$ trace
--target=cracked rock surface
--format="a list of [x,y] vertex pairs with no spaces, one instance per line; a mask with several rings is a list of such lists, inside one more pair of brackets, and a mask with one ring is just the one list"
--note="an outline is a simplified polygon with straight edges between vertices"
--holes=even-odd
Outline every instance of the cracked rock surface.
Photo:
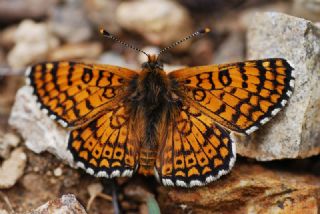
[[279,57],[287,59],[294,66],[296,77],[294,91],[286,107],[282,110],[269,122],[247,138],[241,139],[237,146],[237,152],[241,155],[263,161],[279,159],[294,158],[306,158],[320,153],[320,86],[319,82],[320,76],[320,29],[310,21],[280,13],[272,12],[258,13],[252,18],[253,22],[249,26],[247,37],[248,59],[255,59]]

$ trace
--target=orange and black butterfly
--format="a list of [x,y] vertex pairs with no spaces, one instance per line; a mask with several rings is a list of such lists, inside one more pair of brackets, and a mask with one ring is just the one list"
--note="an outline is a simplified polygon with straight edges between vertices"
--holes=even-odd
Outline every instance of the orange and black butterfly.
[[[294,82],[293,68],[286,60],[278,58],[248,61],[237,63],[203,66],[179,69],[168,74],[163,70],[163,66],[156,55],[148,55],[148,61],[142,65],[142,70],[138,72],[125,68],[109,65],[85,64],[73,62],[52,62],[34,65],[27,70],[27,81],[32,87],[42,110],[64,127],[70,128],[68,147],[79,167],[85,169],[87,173],[100,177],[112,178],[123,176],[130,177],[136,172],[146,175],[155,175],[162,184],[168,186],[192,187],[205,185],[228,173],[233,166],[236,158],[236,148],[232,133],[248,134],[252,133],[265,123],[283,107],[292,93]],[[103,35],[118,41],[114,36],[102,30]],[[197,32],[187,38],[207,32],[206,29]],[[163,50],[168,49],[185,40],[184,39]]]

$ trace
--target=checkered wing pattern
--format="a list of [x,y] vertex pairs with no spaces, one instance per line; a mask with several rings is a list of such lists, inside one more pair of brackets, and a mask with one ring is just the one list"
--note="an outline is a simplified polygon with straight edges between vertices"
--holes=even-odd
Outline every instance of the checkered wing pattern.
[[292,93],[294,82],[293,68],[286,60],[278,58],[272,59],[258,60],[229,64],[215,65],[186,68],[172,72],[169,75],[172,80],[177,82],[180,87],[178,91],[195,102],[196,107],[216,121],[216,122],[230,130],[242,133],[249,134],[256,130],[263,124],[267,122],[272,116],[276,115],[285,104]]
[[64,127],[78,127],[101,115],[107,107],[116,103],[121,96],[124,96],[123,89],[134,76],[138,75],[136,72],[123,68],[107,65],[93,65],[70,62],[54,62],[38,64],[28,69],[26,74],[28,83],[33,87],[36,96],[41,109],[47,113]]
[[164,185],[185,187],[202,186],[215,180],[221,176],[229,172],[234,164],[236,155],[235,146],[229,132],[216,123],[214,119],[204,113],[193,105],[193,101],[188,101],[182,106],[181,110],[177,110],[173,120],[170,121],[166,140],[161,146],[156,161],[156,166],[157,176],[160,182]]
[[139,147],[137,139],[133,134],[132,126],[130,124],[130,118],[126,108],[121,101],[119,104],[109,109],[105,110],[105,114],[92,121],[85,126],[70,132],[68,148],[71,151],[78,166],[86,170],[87,173],[100,177],[105,177],[110,178],[122,176],[130,177],[134,173],[138,166],[138,159]]

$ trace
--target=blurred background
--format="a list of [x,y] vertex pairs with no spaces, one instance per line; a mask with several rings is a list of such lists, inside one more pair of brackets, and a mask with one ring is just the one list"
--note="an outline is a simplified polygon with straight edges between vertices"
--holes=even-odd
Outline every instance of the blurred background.
[[[12,147],[16,146],[21,140],[10,127],[7,122],[17,89],[24,84],[24,73],[27,66],[38,62],[62,60],[70,60],[117,65],[139,70],[141,63],[147,60],[145,56],[140,54],[100,35],[98,29],[102,27],[122,40],[139,48],[149,53],[156,53],[161,49],[203,27],[209,27],[212,31],[208,34],[189,41],[165,53],[161,59],[165,64],[165,69],[170,70],[184,66],[201,65],[241,61],[247,59],[246,50],[247,37],[246,31],[251,22],[252,13],[266,11],[277,11],[308,19],[314,22],[320,22],[320,0],[172,0],[146,1],[134,0],[127,1],[113,0],[0,0],[0,162],[8,157]],[[96,180],[85,174],[72,169],[66,169],[56,158],[49,154],[38,155],[28,152],[29,164],[25,171],[38,171],[41,176],[34,174],[23,179],[15,187],[0,193],[0,209],[22,212],[33,209],[49,200],[58,197],[65,192],[74,192],[83,204],[87,204],[91,194],[86,188],[78,189],[83,186],[87,186]],[[126,189],[121,199],[123,209],[131,213],[147,213],[144,196],[158,194],[141,188],[139,179],[134,185]],[[109,200],[102,197],[92,204],[91,213],[112,213],[113,208]],[[11,142],[11,146],[1,148],[3,140]],[[146,178],[149,183],[156,184],[153,178]],[[61,177],[61,171],[53,171],[60,168],[67,177]],[[11,202],[7,202],[8,197]]]

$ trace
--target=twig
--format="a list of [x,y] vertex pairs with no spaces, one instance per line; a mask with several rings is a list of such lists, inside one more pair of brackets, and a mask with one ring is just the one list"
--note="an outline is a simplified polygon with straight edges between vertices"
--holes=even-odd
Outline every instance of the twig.
[[10,213],[14,214],[15,212],[13,209],[13,208],[8,197],[2,192],[0,192],[0,195],[1,197],[8,207],[10,211]]

